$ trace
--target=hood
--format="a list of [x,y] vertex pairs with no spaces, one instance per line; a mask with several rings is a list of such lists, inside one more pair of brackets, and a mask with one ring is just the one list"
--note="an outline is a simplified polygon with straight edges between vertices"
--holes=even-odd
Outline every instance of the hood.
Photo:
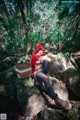
[[43,53],[44,54],[45,54],[44,49],[44,48],[41,44],[37,44],[35,49],[34,52],[35,53],[36,53],[40,50],[38,49],[42,49]]

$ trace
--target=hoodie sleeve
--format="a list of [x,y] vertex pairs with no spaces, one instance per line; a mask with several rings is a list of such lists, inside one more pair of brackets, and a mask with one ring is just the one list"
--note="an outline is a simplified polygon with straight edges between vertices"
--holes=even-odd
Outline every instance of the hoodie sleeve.
[[34,72],[36,60],[40,57],[35,54],[32,54],[31,61],[31,76],[34,76]]

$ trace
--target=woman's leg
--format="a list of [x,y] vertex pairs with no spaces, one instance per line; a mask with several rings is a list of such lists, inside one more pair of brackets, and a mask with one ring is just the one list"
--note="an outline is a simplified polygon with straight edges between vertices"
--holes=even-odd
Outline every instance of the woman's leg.
[[54,91],[51,84],[50,85],[49,77],[44,74],[45,73],[39,72],[38,72],[35,77],[37,81],[41,83],[42,82],[43,82],[46,89],[48,93],[52,100],[53,98],[55,100],[57,96],[57,95]]
[[49,96],[50,96],[51,99],[54,99],[56,104],[60,106],[65,110],[71,109],[71,103],[70,105],[69,101],[65,101],[59,98],[57,94],[55,93],[53,88],[52,87],[52,86],[49,81],[49,77],[44,74],[45,73],[39,72],[38,72],[35,77],[37,79],[34,79],[40,81],[38,82],[43,82],[47,91]]

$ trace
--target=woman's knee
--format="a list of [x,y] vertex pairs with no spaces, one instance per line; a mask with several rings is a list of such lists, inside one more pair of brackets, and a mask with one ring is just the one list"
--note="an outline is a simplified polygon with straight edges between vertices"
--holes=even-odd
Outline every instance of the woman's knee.
[[44,79],[43,74],[42,72],[38,72],[35,76],[36,79],[42,79],[40,80]]
[[38,73],[37,73],[35,77],[37,78],[35,79],[42,80],[44,82],[48,82],[49,80],[48,75],[47,77],[44,73],[40,72]]

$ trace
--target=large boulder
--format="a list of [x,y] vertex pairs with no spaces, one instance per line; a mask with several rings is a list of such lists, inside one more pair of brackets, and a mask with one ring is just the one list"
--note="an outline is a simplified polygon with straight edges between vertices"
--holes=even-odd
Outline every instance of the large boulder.
[[[64,111],[55,105],[54,101],[49,98],[50,97],[46,95],[45,97],[46,97],[51,105],[47,104],[46,103],[46,102],[41,95],[34,85],[33,86],[32,81],[28,81],[32,83],[28,83],[27,85],[26,81],[27,83],[27,80],[25,80],[25,86],[26,84],[28,95],[29,93],[27,100],[28,98],[28,101],[26,107],[25,116],[26,114],[26,120],[28,119],[31,120],[51,120],[55,119],[53,120],[59,120],[57,119],[62,120],[64,118],[70,120],[70,119],[74,120],[78,120],[79,116],[80,117],[78,109],[79,109],[80,105],[79,103],[75,103],[71,109],[67,112]],[[57,79],[53,77],[50,77],[51,83],[55,91],[61,99],[66,100],[70,99],[69,98],[68,93],[68,91],[64,82],[60,81]]]
[[80,77],[78,67],[75,61],[71,55],[67,54],[57,53],[59,54],[55,55],[51,53],[49,53],[49,57],[51,58],[51,63],[50,76],[54,76],[60,80],[63,80],[66,84],[76,95],[80,96]]
[[[31,95],[28,95],[28,102],[26,108],[26,112],[25,113],[27,118],[32,118],[38,114],[42,111],[44,112],[49,109],[47,108],[49,107],[53,109],[58,108],[56,107],[60,108],[59,107],[55,105],[55,101],[53,100],[47,95],[43,92],[43,95],[40,91],[40,89],[35,89],[37,88],[32,86],[34,86],[34,84],[32,84],[32,81],[30,81],[31,83],[27,83],[25,80],[25,84],[29,92],[27,93]],[[50,77],[49,75],[50,80],[54,90],[58,95],[59,97],[60,98],[66,101],[66,100],[70,100],[69,99],[68,91],[64,82],[63,81],[59,81],[59,80],[53,77]],[[30,88],[29,86],[30,84]],[[39,92],[37,91],[39,90]],[[39,84],[38,85],[39,87]],[[71,105],[70,106],[71,108]]]

